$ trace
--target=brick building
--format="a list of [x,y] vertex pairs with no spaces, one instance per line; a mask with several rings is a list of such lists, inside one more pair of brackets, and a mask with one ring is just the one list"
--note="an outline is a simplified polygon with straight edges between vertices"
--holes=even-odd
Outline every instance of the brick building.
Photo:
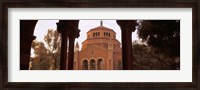
[[77,70],[117,70],[122,69],[122,51],[120,46],[120,42],[116,39],[116,35],[115,31],[111,29],[104,26],[103,25],[102,21],[101,20],[101,25],[95,28],[91,29],[87,32],[87,38],[86,40],[82,42],[82,47],[80,51],[78,41],[76,44],[74,50],[74,69]]

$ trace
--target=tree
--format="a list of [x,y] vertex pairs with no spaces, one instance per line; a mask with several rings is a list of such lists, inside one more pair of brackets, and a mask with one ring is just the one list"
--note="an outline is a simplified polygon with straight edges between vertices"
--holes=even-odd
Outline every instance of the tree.
[[180,57],[180,20],[143,20],[145,21],[141,21],[141,23],[138,29],[138,34],[139,38],[141,38],[143,42],[145,42],[150,46],[156,49],[161,51],[161,52],[167,56],[174,57]]
[[60,58],[61,44],[61,37],[58,31],[50,29],[49,29],[47,33],[44,37],[45,44],[47,45],[47,52],[50,53],[48,54],[52,56],[54,60],[53,60],[52,64],[54,64],[54,66],[52,66],[52,69],[57,69],[58,67],[59,62]]
[[[158,60],[166,62],[165,59],[165,58],[169,58],[172,59],[168,61],[171,61],[168,63],[172,70],[173,69],[179,69],[180,65],[179,58],[180,60],[180,20],[145,20],[138,23],[140,23],[138,29],[138,37],[149,46],[152,50],[154,52],[159,54],[159,56],[157,56],[157,57],[161,56],[164,57],[166,57],[161,59],[157,58]],[[156,54],[151,54],[155,57]]]
[[171,69],[176,70],[174,69],[179,69],[179,66],[175,66],[174,68],[173,64],[174,65],[173,59],[164,55],[165,54],[159,54],[162,52],[158,50],[148,46],[148,45],[136,43],[134,44],[133,45],[133,49],[132,47],[133,53],[132,52],[133,56],[134,59],[133,64],[134,68],[132,69],[141,70],[162,70],[166,69],[171,70]]
[[31,65],[30,69],[35,70],[48,70],[50,66],[50,63],[48,58],[47,60],[48,55],[47,51],[43,42],[39,42],[35,40],[33,40],[31,48],[35,49],[34,50],[34,57],[31,57],[30,64],[31,62],[30,67]]
[[29,66],[32,66],[31,69],[43,70],[47,70],[51,69],[52,70],[59,69],[59,64],[60,56],[61,46],[61,42],[60,38],[61,39],[60,35],[57,31],[50,29],[49,29],[47,33],[44,37],[44,42],[39,42],[35,40],[32,43],[32,47],[34,50],[34,54],[35,56],[31,58],[31,63],[33,63]]

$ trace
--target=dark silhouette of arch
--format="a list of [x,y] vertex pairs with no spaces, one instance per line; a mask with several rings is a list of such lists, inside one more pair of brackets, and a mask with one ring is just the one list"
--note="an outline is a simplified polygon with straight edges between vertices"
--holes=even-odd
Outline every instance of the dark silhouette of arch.
[[102,70],[103,68],[103,60],[102,59],[98,59],[97,64],[97,70]]
[[31,45],[32,41],[36,38],[33,34],[34,30],[35,27],[37,22],[39,21],[37,20],[20,20],[20,70],[27,70],[29,69],[29,65],[30,55]]
[[96,68],[95,60],[93,59],[91,60],[90,61],[90,70],[95,70]]
[[83,60],[82,65],[82,69],[84,70],[88,70],[88,61],[87,60]]

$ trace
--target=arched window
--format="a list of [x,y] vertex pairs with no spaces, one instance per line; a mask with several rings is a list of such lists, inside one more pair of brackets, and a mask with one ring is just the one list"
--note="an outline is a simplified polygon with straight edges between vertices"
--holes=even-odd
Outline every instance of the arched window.
[[93,37],[95,37],[95,33],[93,33]]
[[84,70],[88,70],[88,61],[87,60],[83,60],[82,65],[82,69]]
[[98,36],[100,36],[100,32],[98,32]]
[[110,37],[110,33],[108,33],[109,38]]
[[96,69],[95,60],[93,58],[90,62],[90,70],[95,70]]
[[102,70],[103,68],[103,60],[102,59],[98,59],[97,64],[97,68],[98,70]]

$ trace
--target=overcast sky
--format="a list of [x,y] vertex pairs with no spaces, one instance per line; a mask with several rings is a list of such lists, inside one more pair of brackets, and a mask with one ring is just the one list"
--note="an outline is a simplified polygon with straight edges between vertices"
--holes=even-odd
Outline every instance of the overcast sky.
[[[35,39],[38,41],[44,41],[43,38],[44,40],[44,35],[46,35],[49,28],[50,29],[56,30],[57,26],[56,27],[56,22],[58,22],[58,20],[39,20],[36,25],[34,32],[34,34],[37,38]],[[86,35],[87,31],[88,31],[93,28],[100,26],[100,22],[101,20],[81,20],[79,22],[79,29],[81,30],[80,33],[80,37],[76,39],[75,43],[78,42],[80,46],[81,49],[82,43],[86,38]],[[103,20],[102,19],[103,23],[103,26],[113,29],[116,33],[116,38],[120,43],[121,41],[121,31],[119,26],[116,22],[116,20]],[[138,38],[136,32],[133,32],[132,35],[132,40],[138,40]]]

